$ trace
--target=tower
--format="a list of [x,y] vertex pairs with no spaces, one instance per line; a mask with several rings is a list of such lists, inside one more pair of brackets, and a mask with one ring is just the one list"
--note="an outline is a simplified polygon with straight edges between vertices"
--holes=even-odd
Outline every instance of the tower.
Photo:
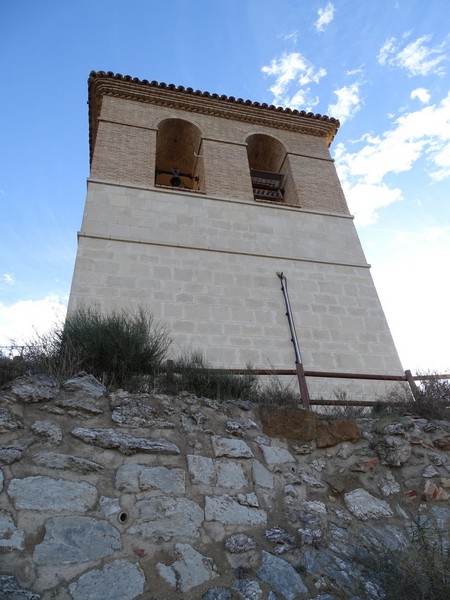
[[[103,72],[91,72],[89,79],[89,110],[91,169],[68,310],[95,303],[103,310],[144,306],[171,330],[175,349],[200,350],[214,366],[292,369],[294,356],[277,273],[282,272],[287,276],[291,304],[306,370],[399,375],[403,371],[328,149],[340,124],[332,118],[204,92]],[[340,386],[342,382],[328,382],[327,386]]]

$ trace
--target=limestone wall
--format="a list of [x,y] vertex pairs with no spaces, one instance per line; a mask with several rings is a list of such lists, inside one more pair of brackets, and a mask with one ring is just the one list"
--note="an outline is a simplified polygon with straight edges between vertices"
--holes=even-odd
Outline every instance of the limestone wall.
[[310,413],[294,410],[259,409],[244,401],[224,404],[183,394],[176,398],[158,395],[133,396],[122,391],[107,397],[104,388],[90,376],[79,376],[61,386],[49,377],[22,377],[0,391],[0,598],[79,600],[259,599],[278,600],[382,597],[374,578],[352,561],[356,541],[375,538],[383,546],[407,543],[412,513],[431,519],[444,536],[450,524],[449,488],[450,484],[450,424],[406,417],[392,421],[323,422]]
[[287,276],[290,297],[305,366],[309,370],[388,374],[402,374],[402,368],[352,221],[349,217],[323,214],[282,206],[278,207],[208,197],[203,195],[108,185],[90,181],[70,299],[69,312],[82,303],[99,305],[103,310],[144,305],[173,332],[174,348],[202,350],[214,365],[242,368],[249,363],[256,368],[293,368],[294,356],[277,271]]

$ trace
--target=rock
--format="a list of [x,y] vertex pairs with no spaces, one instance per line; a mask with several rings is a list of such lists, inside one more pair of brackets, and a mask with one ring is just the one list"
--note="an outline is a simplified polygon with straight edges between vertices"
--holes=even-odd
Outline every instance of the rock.
[[79,395],[89,396],[95,399],[101,398],[106,392],[106,387],[92,375],[84,373],[80,373],[67,380],[63,383],[63,387],[66,391],[81,394]]
[[84,516],[62,516],[49,519],[45,525],[45,535],[43,540],[40,544],[36,545],[33,558],[35,563],[40,566],[48,565],[48,566],[65,564],[80,563],[98,560],[122,549],[119,531],[106,521]]
[[134,454],[138,452],[164,454],[179,454],[180,450],[176,445],[164,439],[153,439],[137,438],[128,434],[120,433],[113,429],[99,429],[77,428],[71,432],[72,436],[78,438],[87,443],[105,448],[117,449],[120,452],[126,455]]
[[325,486],[321,480],[316,477],[316,476],[309,473],[305,470],[303,469],[299,469],[298,474],[302,482],[312,487],[317,488],[324,488]]
[[120,504],[118,499],[114,498],[110,498],[105,496],[100,496],[100,504],[102,512],[105,516],[109,516],[118,513],[121,509]]
[[20,460],[21,460],[24,451],[36,441],[32,438],[18,438],[0,446],[0,464],[11,464]]
[[258,600],[262,598],[262,591],[260,586],[258,582],[251,579],[246,578],[244,579],[237,579],[233,581],[231,586],[233,590],[237,593],[238,598],[242,600]]
[[117,471],[115,481],[115,485],[118,490],[130,493],[136,493],[148,490],[157,490],[169,494],[185,494],[185,470],[176,468],[171,469],[164,467],[148,467],[144,465],[128,464],[123,464]]
[[217,476],[217,485],[222,487],[231,488],[235,490],[238,490],[248,486],[248,482],[241,464],[235,461],[216,461],[215,468]]
[[376,449],[381,461],[381,464],[387,466],[401,466],[407,462],[411,454],[411,446],[407,441],[399,437],[393,436],[388,436],[382,440],[376,445]]
[[295,540],[294,536],[281,527],[273,527],[265,531],[265,536],[268,541],[275,545],[275,552],[277,555],[282,554],[292,549]]
[[226,550],[232,554],[237,553],[242,553],[247,552],[256,548],[256,544],[252,538],[244,534],[240,533],[241,534],[235,534],[231,536],[226,540],[225,545]]
[[287,449],[280,447],[274,446],[270,446],[262,445],[260,447],[267,465],[271,466],[276,465],[284,464],[290,462],[295,462],[295,459],[290,453]]
[[175,427],[175,424],[165,419],[156,418],[156,411],[152,406],[137,399],[128,397],[120,401],[120,405],[116,400],[114,409],[111,415],[112,420],[120,426],[124,426],[133,428],[142,427],[164,428],[169,429]]
[[315,445],[311,443],[307,443],[309,444],[304,444],[300,445],[294,443],[292,447],[295,453],[295,454],[302,455],[306,455],[310,454],[314,451],[315,447]]
[[282,559],[266,552],[262,550],[262,564],[260,568],[257,572],[258,577],[263,581],[274,591],[282,596],[286,600],[296,600],[299,595],[308,593],[308,591],[300,576],[290,564]]
[[274,478],[273,474],[269,471],[258,461],[254,460],[252,464],[252,473],[254,482],[256,486],[259,486],[270,490],[274,489]]
[[236,495],[237,500],[241,505],[246,506],[257,508],[259,507],[259,503],[257,497],[255,493],[243,494],[241,493]]
[[83,481],[78,482],[61,479],[56,480],[46,476],[33,476],[22,479],[13,479],[8,488],[8,495],[12,498],[16,510],[35,510],[60,512],[65,511],[84,512],[93,508],[97,501],[97,488]]
[[429,461],[436,466],[443,466],[445,463],[445,459],[439,454],[435,452],[431,452],[427,455],[429,460]]
[[263,433],[271,437],[283,437],[304,442],[309,442],[314,440],[316,436],[316,417],[314,412],[291,407],[261,406],[260,411]]
[[449,451],[450,449],[450,436],[447,436],[443,438],[438,438],[434,440],[433,441],[433,445],[437,448],[444,451]]
[[153,542],[168,541],[173,539],[190,541],[199,537],[199,530],[204,520],[204,513],[200,506],[193,501],[186,498],[157,497],[139,501],[134,505],[138,512],[139,523],[131,525],[127,530],[127,534],[137,534]]
[[250,448],[244,441],[233,438],[224,438],[217,436],[213,436],[211,440],[214,454],[215,457],[221,457],[223,456],[231,458],[253,458],[253,454]]
[[231,593],[226,588],[220,587],[210,588],[202,597],[201,600],[231,600],[232,598]]
[[77,581],[69,585],[69,590],[72,596],[73,600],[132,600],[144,592],[145,576],[139,565],[128,562],[124,560],[116,560],[100,569],[96,569],[83,574]]
[[215,485],[216,473],[213,460],[208,457],[197,455],[187,455],[187,461],[190,477],[193,484]]
[[28,375],[19,376],[6,386],[18,401],[23,403],[27,403],[45,402],[56,398],[60,390],[60,385],[57,379],[49,375]]
[[424,496],[426,500],[430,500],[441,501],[450,499],[450,494],[443,488],[437,485],[429,480],[425,482],[424,492]]
[[346,443],[342,443],[342,444],[337,454],[338,457],[344,460],[345,460],[350,457],[353,453],[353,446],[350,444]]
[[74,417],[87,418],[100,415],[104,412],[102,407],[96,398],[86,397],[80,394],[74,395],[66,395],[61,398],[56,400],[53,404],[46,406],[45,410],[51,413],[68,415]]
[[159,573],[171,587],[175,587],[179,591],[186,592],[218,576],[217,568],[213,560],[202,555],[189,544],[176,543],[175,548],[177,559],[171,566],[167,566],[160,563],[157,564],[157,569]]
[[0,433],[4,433],[22,428],[23,424],[22,419],[12,413],[12,412],[5,408],[0,408]]
[[245,506],[236,499],[226,494],[221,496],[205,497],[205,518],[209,521],[217,521],[225,525],[265,525],[267,522],[267,515],[263,510],[250,506]]
[[377,499],[366,490],[359,488],[361,489],[356,489],[344,495],[344,502],[349,511],[357,518],[364,521],[368,519],[377,519],[387,517],[392,517],[393,513],[389,505],[386,501]]
[[231,435],[239,436],[243,434],[242,426],[237,422],[235,421],[227,421],[226,426],[226,432]]
[[0,575],[0,600],[40,600],[41,596],[30,591],[20,588],[15,577],[14,576]]
[[316,444],[318,448],[323,448],[332,446],[345,441],[358,441],[360,437],[359,431],[356,422],[352,420],[346,420],[326,421],[321,419],[317,419],[316,424]]
[[435,521],[437,527],[444,532],[448,532],[450,525],[450,508],[435,505],[429,510],[432,514]]
[[2,469],[0,469],[0,493],[3,489],[4,481],[4,474]]
[[388,424],[384,426],[381,432],[383,436],[389,436],[393,435],[402,436],[406,436],[406,430],[403,424],[401,423],[395,423],[391,424]]
[[69,455],[53,452],[43,452],[33,456],[33,462],[37,465],[49,468],[78,472],[84,474],[92,472],[98,472],[103,470],[103,466],[95,462],[85,459]]
[[[24,550],[25,535],[24,531],[18,530],[11,516],[4,512],[0,512],[0,549],[13,550],[11,549]],[[1,587],[0,589],[0,599],[1,597]]]
[[426,478],[430,478],[437,477],[440,475],[439,471],[432,465],[428,465],[423,469],[422,473],[422,477]]
[[37,421],[31,426],[31,430],[37,435],[44,438],[54,445],[59,445],[62,440],[62,432],[59,426],[49,421]]
[[392,495],[400,492],[400,485],[395,478],[391,472],[392,471],[387,471],[383,477],[379,479],[377,483],[380,490],[384,497],[388,497]]

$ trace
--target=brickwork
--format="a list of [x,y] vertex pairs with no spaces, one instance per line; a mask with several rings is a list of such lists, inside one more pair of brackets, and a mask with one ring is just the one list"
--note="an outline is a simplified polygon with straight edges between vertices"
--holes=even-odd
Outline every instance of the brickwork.
[[200,130],[202,136],[201,153],[205,162],[204,172],[206,192],[210,195],[253,201],[247,154],[247,141],[252,135],[268,136],[278,142],[288,154],[283,171],[287,174],[285,185],[287,191],[285,202],[302,207],[345,214],[349,213],[334,166],[328,151],[326,139],[314,136],[267,128],[249,123],[229,120],[215,116],[200,114],[192,114],[166,106],[143,105],[129,100],[108,97],[103,101],[91,173],[95,177],[119,183],[153,186],[156,149],[156,132],[161,122],[167,119],[181,119],[190,123]]

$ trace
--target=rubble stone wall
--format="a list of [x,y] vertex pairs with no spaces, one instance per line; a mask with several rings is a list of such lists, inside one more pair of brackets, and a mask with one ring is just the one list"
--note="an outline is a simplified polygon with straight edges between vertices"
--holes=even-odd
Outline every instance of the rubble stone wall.
[[450,524],[450,423],[405,417],[392,420],[324,421],[313,414],[290,408],[258,407],[244,401],[221,403],[183,393],[178,397],[120,392],[107,395],[102,385],[90,376],[80,375],[62,385],[48,376],[22,376],[0,391],[0,597],[5,599],[82,600],[256,599],[279,600],[312,599],[333,600],[330,581],[348,598],[382,598],[376,584],[352,560],[357,541],[376,538],[384,545],[405,543],[413,511],[433,520],[445,536]]

